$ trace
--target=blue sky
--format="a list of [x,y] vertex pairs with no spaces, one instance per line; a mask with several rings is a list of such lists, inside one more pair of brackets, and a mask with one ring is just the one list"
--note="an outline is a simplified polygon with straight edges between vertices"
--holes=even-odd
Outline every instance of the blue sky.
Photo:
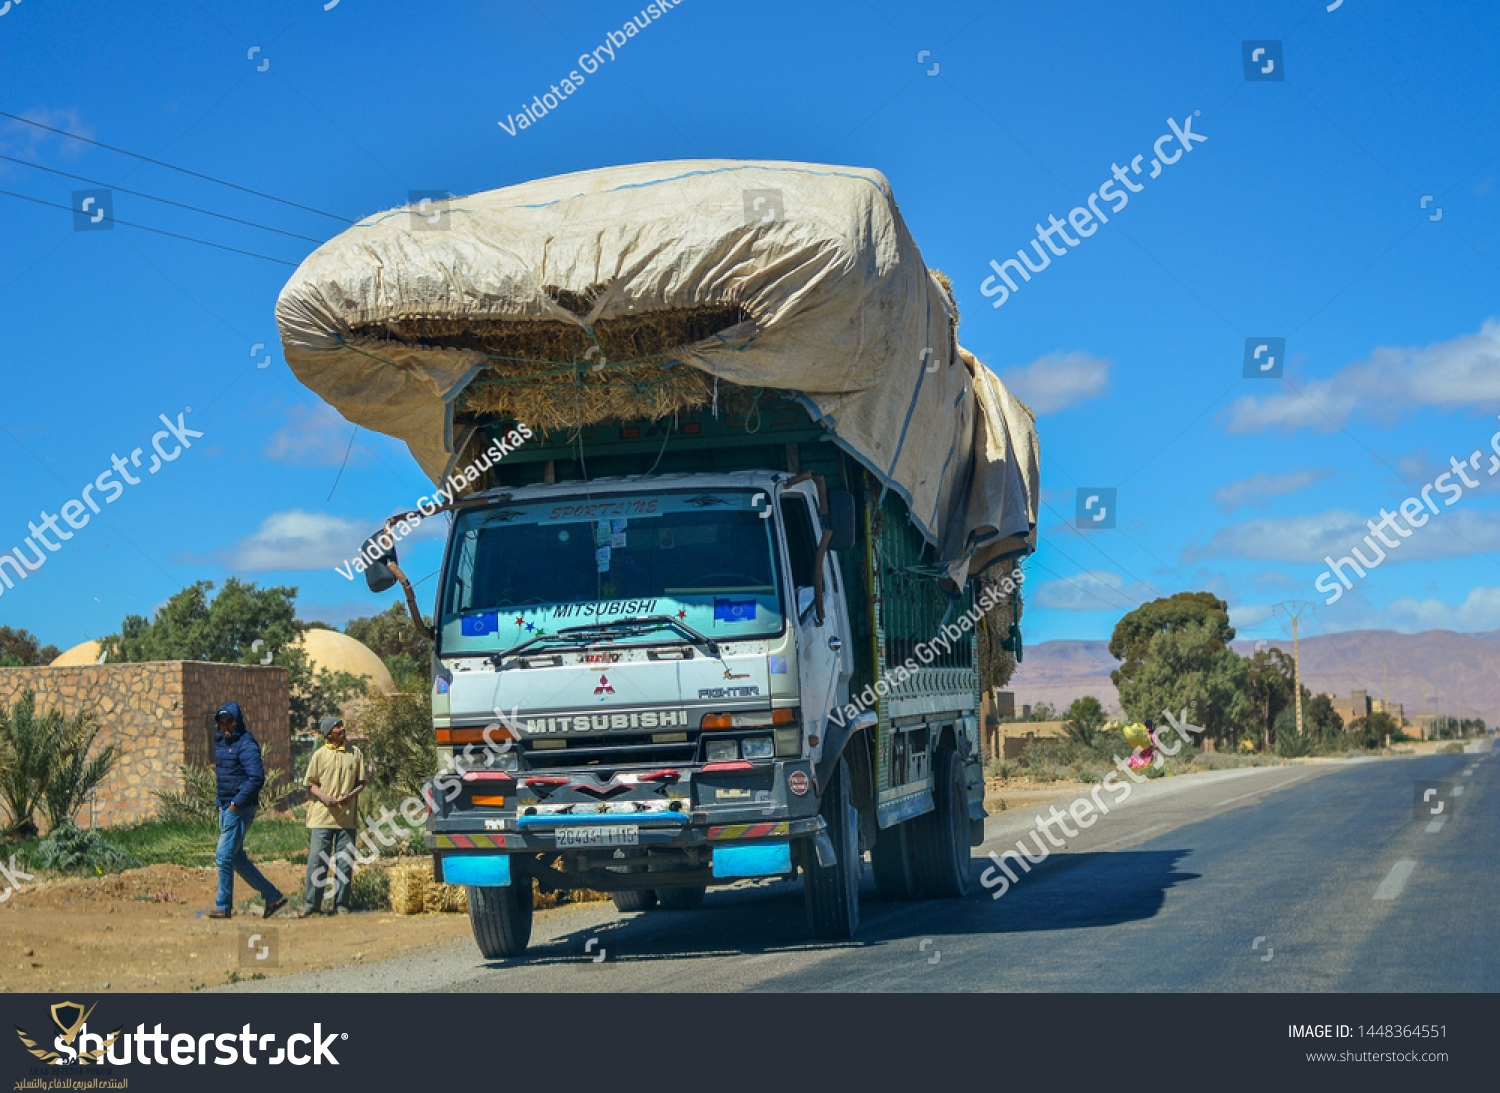
[[[192,581],[230,576],[299,587],[303,616],[338,623],[387,605],[333,571],[388,512],[413,503],[429,486],[401,445],[352,429],[292,377],[279,353],[271,308],[294,264],[340,228],[345,221],[406,203],[409,190],[481,191],[554,174],[628,162],[707,157],[799,160],[875,167],[886,174],[927,262],[954,278],[964,343],[1038,408],[1043,458],[1041,545],[1030,567],[1026,640],[1106,637],[1121,612],[1160,594],[1208,588],[1227,599],[1243,637],[1281,637],[1269,605],[1292,598],[1318,602],[1305,634],[1361,628],[1500,629],[1500,514],[1489,479],[1435,516],[1331,606],[1313,586],[1325,554],[1346,555],[1376,519],[1500,431],[1500,139],[1500,12],[1479,3],[1415,8],[1386,0],[1157,3],[728,3],[682,0],[550,115],[512,137],[498,124],[563,76],[643,6],[613,2],[372,4],[363,0],[94,6],[27,0],[0,16],[0,109],[294,203],[279,203],[0,118],[0,154],[99,181],[112,190],[115,218],[292,263],[288,266],[127,227],[74,231],[71,195],[92,185],[0,160],[0,189],[65,208],[0,195],[0,549],[8,550],[136,446],[147,464],[161,413],[205,434],[127,491],[0,598],[0,619],[64,647],[111,631]],[[1101,228],[994,309],[980,284],[1051,215],[1061,217],[1190,114],[1199,142]],[[1079,532],[1073,527],[1077,489],[1117,488],[1117,528]],[[1246,338],[1286,337],[1285,379],[1241,379]],[[1285,81],[1245,81],[1243,41],[1280,40]],[[126,188],[292,233],[281,235],[125,194]],[[435,570],[440,546],[431,538],[407,550],[409,572]]]

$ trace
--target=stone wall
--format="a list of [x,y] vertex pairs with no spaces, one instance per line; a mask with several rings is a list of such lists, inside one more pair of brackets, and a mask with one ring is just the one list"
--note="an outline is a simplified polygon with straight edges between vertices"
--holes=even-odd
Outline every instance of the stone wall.
[[239,702],[251,732],[261,744],[266,767],[290,770],[289,683],[285,668],[175,661],[66,667],[0,668],[0,703],[8,708],[28,689],[35,693],[38,711],[58,710],[67,716],[90,712],[101,728],[95,747],[115,743],[122,751],[114,769],[97,790],[92,806],[85,806],[76,817],[80,826],[117,826],[150,818],[158,805],[152,791],[181,788],[179,764],[212,765],[213,716],[220,704],[231,700]]

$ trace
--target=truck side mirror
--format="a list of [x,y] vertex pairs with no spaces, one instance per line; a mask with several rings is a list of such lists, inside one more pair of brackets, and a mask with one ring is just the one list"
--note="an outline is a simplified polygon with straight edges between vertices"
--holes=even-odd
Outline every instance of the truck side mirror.
[[365,541],[361,549],[361,554],[367,559],[376,559],[367,563],[364,576],[370,592],[379,593],[387,591],[397,583],[397,579],[388,567],[388,563],[397,563],[397,558],[393,541],[387,537],[385,546],[379,540],[388,534],[383,530]]
[[827,494],[828,506],[825,527],[833,532],[828,548],[837,552],[852,549],[857,541],[856,507],[854,495],[848,491],[830,490]]

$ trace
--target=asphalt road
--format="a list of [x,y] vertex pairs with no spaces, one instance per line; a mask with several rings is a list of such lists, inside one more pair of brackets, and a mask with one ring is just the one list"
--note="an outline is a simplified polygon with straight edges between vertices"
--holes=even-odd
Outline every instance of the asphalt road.
[[[485,962],[467,942],[415,957],[225,988],[270,991],[1196,991],[1407,992],[1500,990],[1500,934],[1492,922],[1499,903],[1500,769],[1484,741],[1475,754],[1357,760],[1208,773],[1142,783],[1126,803],[1068,841],[997,899],[978,885],[966,900],[886,904],[878,898],[867,866],[861,932],[852,943],[811,942],[805,929],[800,885],[773,882],[712,891],[698,911],[618,914],[609,903],[576,905],[537,914],[531,951],[521,961]],[[992,816],[973,864],[977,876],[989,863],[984,853],[1004,850],[1032,829],[1036,809]],[[1446,782],[1453,788],[1413,815],[1418,781]]]

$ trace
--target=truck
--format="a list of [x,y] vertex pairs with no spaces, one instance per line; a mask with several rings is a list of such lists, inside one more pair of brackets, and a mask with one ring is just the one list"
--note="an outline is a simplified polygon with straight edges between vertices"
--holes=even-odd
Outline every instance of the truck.
[[[433,503],[393,515],[360,553],[372,592],[401,586],[416,625],[432,635],[432,722],[440,772],[426,821],[436,880],[466,886],[474,937],[485,958],[518,957],[530,944],[534,891],[601,890],[624,912],[695,909],[711,887],[800,875],[808,925],[815,938],[846,939],[857,933],[865,855],[883,899],[961,898],[972,887],[970,849],[983,840],[984,782],[979,713],[981,650],[1012,665],[1020,650],[1020,561],[1035,543],[1036,439],[1029,414],[953,336],[958,317],[947,287],[921,264],[882,178],[872,171],[826,184],[823,167],[795,195],[883,227],[894,239],[887,263],[851,295],[834,279],[809,295],[808,255],[830,237],[853,249],[871,246],[821,224],[789,245],[772,224],[722,222],[682,225],[683,184],[720,191],[783,178],[784,165],[747,164],[734,180],[721,162],[615,168],[453,201],[444,215],[473,217],[470,238],[435,241],[399,212],[349,229],[356,245],[303,265],[279,302],[284,349],[298,375],[350,418],[402,437],[445,489]],[[805,273],[731,305],[701,286],[703,239],[766,246]],[[827,346],[827,311],[843,307],[842,324],[883,312],[892,336],[866,356],[909,354],[911,367],[845,359],[835,380],[816,375]],[[429,628],[396,542],[422,519],[448,521]],[[508,275],[538,284],[496,304],[492,271],[473,268],[475,238],[507,255],[542,248]],[[663,233],[644,265],[679,282],[654,299],[641,288],[654,275],[637,267],[601,291],[599,276],[652,231]],[[625,242],[600,242],[599,231],[632,216],[639,230]],[[767,317],[801,290],[804,324]],[[738,258],[741,286],[770,261],[753,253]],[[433,394],[412,388],[415,375],[441,401],[441,439],[432,432]],[[459,302],[436,285],[481,284]],[[744,359],[754,342],[774,341],[769,359]],[[561,218],[546,226],[527,219],[540,207]],[[393,291],[367,276],[372,259]]]

